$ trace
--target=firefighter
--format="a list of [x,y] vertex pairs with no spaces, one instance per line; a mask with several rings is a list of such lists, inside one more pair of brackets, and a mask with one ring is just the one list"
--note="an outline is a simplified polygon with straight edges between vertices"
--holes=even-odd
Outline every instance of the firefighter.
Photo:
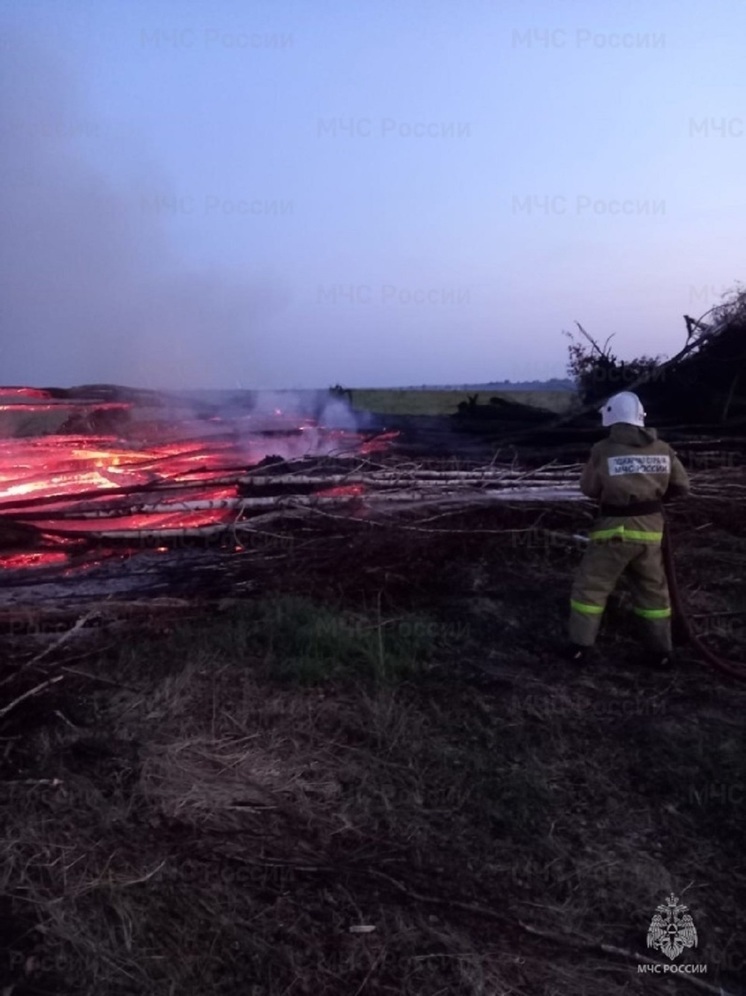
[[651,663],[666,667],[672,660],[671,612],[668,586],[662,556],[663,502],[689,493],[690,485],[688,475],[672,448],[658,437],[655,429],[645,428],[645,412],[637,394],[622,392],[609,399],[600,410],[603,427],[610,427],[610,436],[594,445],[581,477],[580,488],[586,496],[599,502],[600,510],[589,536],[590,542],[572,585],[568,653],[572,660],[586,660],[595,642],[607,600],[622,574],[627,573],[633,593],[633,610],[639,618]]

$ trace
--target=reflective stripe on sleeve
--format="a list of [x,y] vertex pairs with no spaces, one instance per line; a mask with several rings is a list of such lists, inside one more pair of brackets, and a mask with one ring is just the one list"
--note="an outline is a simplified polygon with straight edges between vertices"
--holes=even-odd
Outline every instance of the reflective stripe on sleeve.
[[585,615],[598,615],[603,613],[605,607],[575,601],[571,599],[571,609]]

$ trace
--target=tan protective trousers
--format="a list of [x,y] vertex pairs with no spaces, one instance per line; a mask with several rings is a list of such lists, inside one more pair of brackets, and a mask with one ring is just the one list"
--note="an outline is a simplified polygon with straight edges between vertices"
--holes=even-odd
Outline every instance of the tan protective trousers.
[[568,636],[572,643],[583,646],[592,646],[595,642],[607,600],[622,574],[627,572],[633,595],[633,611],[641,618],[645,642],[653,649],[665,652],[672,651],[671,614],[668,585],[663,563],[661,544],[651,542],[634,542],[615,538],[608,541],[592,541],[586,551],[573,582]]

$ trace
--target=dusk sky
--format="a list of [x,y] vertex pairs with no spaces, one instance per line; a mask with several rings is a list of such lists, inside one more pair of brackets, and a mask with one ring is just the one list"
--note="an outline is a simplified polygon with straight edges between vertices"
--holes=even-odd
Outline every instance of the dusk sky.
[[152,387],[267,388],[441,384],[565,377],[568,341],[560,334],[577,320],[601,341],[611,335],[620,356],[676,353],[685,341],[684,313],[700,317],[743,277],[746,245],[746,5],[735,0],[499,2],[495,0],[318,0],[263,2],[247,0],[4,0],[0,6],[2,208],[0,384],[68,385],[103,382]]

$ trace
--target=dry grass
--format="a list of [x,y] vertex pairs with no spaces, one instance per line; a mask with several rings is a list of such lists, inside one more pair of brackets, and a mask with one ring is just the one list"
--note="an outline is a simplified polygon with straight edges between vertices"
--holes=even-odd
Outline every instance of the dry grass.
[[[692,666],[670,677],[646,673],[636,664],[634,643],[612,628],[606,637],[607,658],[594,669],[571,670],[552,653],[562,623],[545,591],[562,592],[570,567],[562,550],[490,545],[479,539],[479,556],[449,548],[441,568],[422,568],[433,589],[403,627],[381,608],[269,597],[150,634],[131,631],[129,641],[77,665],[122,683],[122,689],[80,683],[63,695],[42,701],[7,728],[0,788],[6,812],[0,884],[9,996],[157,994],[408,996],[585,996],[684,992],[684,980],[640,979],[633,963],[569,943],[587,937],[643,955],[649,918],[668,891],[685,892],[702,939],[694,960],[710,963],[707,979],[731,995],[742,991],[745,881],[739,868],[746,768],[742,720],[745,693]],[[718,579],[732,569],[709,559],[705,576],[696,545],[681,561],[682,583],[708,587],[728,604]],[[555,940],[529,933],[521,924],[548,932]]]

